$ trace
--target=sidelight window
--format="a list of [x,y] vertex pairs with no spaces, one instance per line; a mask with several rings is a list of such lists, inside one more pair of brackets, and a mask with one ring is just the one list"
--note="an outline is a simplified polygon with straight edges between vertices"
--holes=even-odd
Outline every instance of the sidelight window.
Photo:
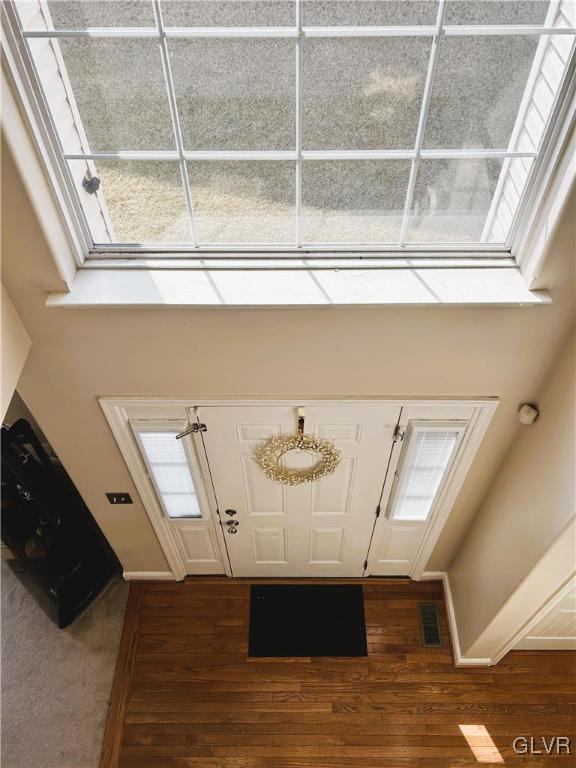
[[438,424],[423,422],[413,422],[409,425],[404,441],[403,451],[390,506],[389,519],[399,521],[414,521],[423,522],[428,519],[452,464],[466,425],[457,422],[453,424],[445,423]]
[[180,428],[168,429],[164,427],[155,430],[149,427],[133,425],[133,430],[159,502],[165,514],[171,518],[200,518],[202,515],[183,441],[176,439],[176,435],[180,432]]

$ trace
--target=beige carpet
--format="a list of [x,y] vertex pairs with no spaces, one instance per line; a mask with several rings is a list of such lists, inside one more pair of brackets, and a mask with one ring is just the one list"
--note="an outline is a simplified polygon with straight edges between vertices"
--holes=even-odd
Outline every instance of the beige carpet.
[[50,620],[6,563],[2,561],[2,701],[1,768],[98,768],[105,722],[129,585],[120,580],[115,581],[99,601],[69,629],[59,630]]

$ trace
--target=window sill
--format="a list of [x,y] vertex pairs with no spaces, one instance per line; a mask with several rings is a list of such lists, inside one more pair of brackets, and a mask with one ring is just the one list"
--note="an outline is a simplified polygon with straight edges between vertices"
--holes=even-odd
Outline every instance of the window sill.
[[51,293],[46,302],[48,306],[68,308],[95,307],[226,307],[230,308],[352,306],[370,305],[395,306],[529,306],[552,303],[547,291],[529,290],[518,267],[506,265],[483,267],[374,268],[310,269],[250,269],[106,268],[80,268],[69,293]]

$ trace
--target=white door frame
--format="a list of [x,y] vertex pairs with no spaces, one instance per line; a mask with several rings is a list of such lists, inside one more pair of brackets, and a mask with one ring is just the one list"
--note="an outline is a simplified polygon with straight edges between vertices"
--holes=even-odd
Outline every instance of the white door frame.
[[[100,397],[99,402],[130,473],[168,563],[174,580],[184,579],[186,572],[180,552],[165,519],[130,425],[131,421],[146,419],[156,419],[160,421],[188,421],[190,412],[195,406],[210,407],[245,406],[341,405],[345,403],[397,405],[405,409],[441,406],[472,406],[474,410],[466,435],[457,456],[423,540],[420,546],[410,573],[411,579],[420,580],[470,467],[499,403],[498,398],[439,398],[433,399],[359,398],[317,399],[298,397],[286,399],[270,399],[263,397],[247,399],[172,398],[168,397]],[[200,437],[193,438],[200,475],[204,485],[201,502],[208,507],[220,550],[226,575],[232,576],[213,491],[211,487],[209,470]],[[394,443],[390,466],[395,466],[401,450],[401,443]],[[384,485],[383,500],[389,494],[394,472],[388,472]]]
[[[457,450],[446,477],[442,484],[422,538],[416,549],[408,575],[414,580],[421,579],[431,555],[438,540],[498,404],[498,400],[474,401],[463,400],[407,401],[403,404],[399,425],[404,433],[412,421],[429,420],[433,423],[466,421],[466,427],[459,441]],[[377,535],[379,523],[383,522],[394,491],[396,471],[400,464],[404,443],[398,440],[393,446],[382,494],[381,511],[382,515],[376,523],[375,531]],[[458,416],[457,409],[466,412]]]
[[[177,404],[175,400],[160,398],[152,400],[136,398],[98,398],[119,448],[168,564],[173,580],[183,580],[187,573],[180,547],[165,515],[132,428],[132,424],[151,420],[164,424],[179,425],[183,430],[189,423],[189,407],[181,401]],[[226,575],[232,575],[226,555],[225,543],[217,515],[215,501],[210,484],[205,481],[209,476],[203,455],[194,439],[194,452],[188,446],[184,447],[194,479],[202,514],[202,523],[211,522]]]
[[480,405],[476,407],[467,427],[445,482],[442,487],[440,496],[436,502],[426,531],[418,549],[410,574],[412,580],[420,580],[425,570],[436,544],[445,525],[489,425],[499,402],[493,400],[490,404]]
[[[160,510],[161,524],[166,536],[175,544],[181,566],[185,574],[189,573],[186,567],[187,562],[197,563],[204,574],[221,574],[223,569],[220,544],[214,541],[218,524],[209,500],[205,479],[209,477],[200,466],[197,457],[198,451],[191,438],[181,440],[202,517],[168,518],[158,485],[154,478],[153,471],[145,454],[141,436],[142,431],[160,432],[172,431],[176,434],[186,430],[191,419],[163,420],[155,419],[130,419],[130,426],[142,460],[147,482],[152,485],[154,498]],[[186,537],[191,535],[203,537],[203,558],[195,561],[188,559],[188,549]]]

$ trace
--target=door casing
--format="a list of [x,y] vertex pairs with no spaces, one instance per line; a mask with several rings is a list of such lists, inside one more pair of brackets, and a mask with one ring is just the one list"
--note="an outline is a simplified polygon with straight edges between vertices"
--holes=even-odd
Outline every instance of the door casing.
[[[409,575],[414,580],[420,579],[478,449],[499,403],[498,398],[452,398],[430,399],[368,398],[311,399],[304,397],[286,399],[246,398],[238,399],[176,398],[100,397],[99,402],[142,500],[143,504],[175,580],[182,580],[188,574],[182,558],[182,552],[168,526],[147,473],[130,425],[132,421],[155,420],[166,422],[192,421],[195,408],[266,405],[297,406],[359,404],[384,404],[397,405],[402,408],[402,422],[407,418],[422,418],[423,413],[458,413],[459,408],[470,412],[470,424],[440,501],[427,528],[425,538],[420,545]],[[203,488],[200,503],[208,506],[206,519],[210,519],[222,556],[223,573],[232,576],[222,531],[216,512],[216,499],[211,485],[209,468],[200,443],[196,442],[196,460]],[[383,500],[390,493],[393,473],[388,471],[384,485]],[[392,461],[398,461],[402,444],[395,443],[392,454]],[[443,417],[459,419],[457,415],[447,417]],[[201,441],[201,437],[196,437],[194,441]]]
[[[405,575],[418,581],[424,571],[478,447],[479,441],[469,445],[469,441],[477,437],[477,422],[483,413],[476,406],[464,402],[448,404],[443,402],[435,404],[412,403],[403,407],[398,427],[403,435],[411,422],[453,423],[465,423],[466,427],[460,438],[454,459],[429,516],[425,522],[393,521],[389,519],[390,505],[395,489],[396,475],[403,452],[403,442],[399,441],[394,444],[382,493],[381,513],[376,522],[372,543],[368,557],[367,576]],[[398,563],[396,573],[388,572],[385,562],[379,567],[378,554],[381,550],[387,535],[404,537],[409,551],[405,563]]]
[[[161,509],[161,522],[165,538],[171,539],[179,555],[182,567],[185,573],[199,569],[206,575],[215,575],[224,573],[223,561],[217,540],[212,507],[210,503],[204,475],[200,467],[195,446],[185,439],[182,443],[202,514],[201,518],[168,518]],[[154,481],[152,472],[143,451],[139,431],[150,431],[161,432],[166,430],[180,433],[188,427],[188,419],[170,420],[145,420],[131,419],[130,425],[139,448],[149,483],[153,486],[155,502],[160,506],[158,489]]]

